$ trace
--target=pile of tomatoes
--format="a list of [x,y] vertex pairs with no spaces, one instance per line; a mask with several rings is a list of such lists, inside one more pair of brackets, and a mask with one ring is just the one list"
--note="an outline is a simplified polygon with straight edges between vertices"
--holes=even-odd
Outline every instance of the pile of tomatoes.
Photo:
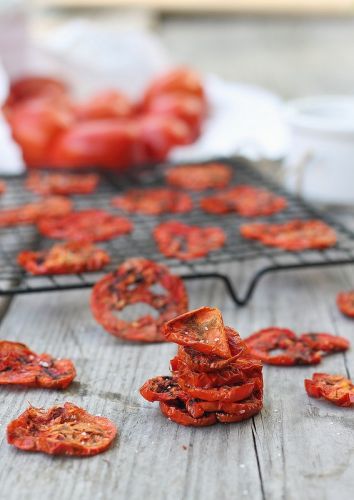
[[179,345],[177,355],[171,361],[172,376],[161,376],[148,380],[140,389],[141,395],[150,402],[159,401],[162,414],[171,420],[183,425],[198,427],[212,425],[218,422],[226,423],[237,422],[250,418],[261,410],[263,405],[263,382],[261,361],[251,357],[245,344],[235,330],[224,326],[220,310],[213,308],[204,307],[186,313],[167,322],[164,327],[165,338]]
[[165,160],[172,147],[193,143],[198,136],[207,110],[206,97],[200,77],[190,69],[178,68],[155,79],[149,86],[140,102],[131,102],[127,96],[116,90],[105,90],[95,95],[85,102],[75,102],[70,95],[68,87],[59,80],[43,77],[26,77],[12,83],[9,95],[3,109],[6,117],[11,127],[13,136],[22,149],[23,157],[28,167],[69,167],[77,168],[90,166],[114,169],[123,169],[138,164],[144,164]]

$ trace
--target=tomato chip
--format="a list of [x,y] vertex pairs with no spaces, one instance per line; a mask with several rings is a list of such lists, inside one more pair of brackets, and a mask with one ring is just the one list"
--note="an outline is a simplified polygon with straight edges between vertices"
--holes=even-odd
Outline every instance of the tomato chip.
[[24,451],[36,451],[54,455],[87,456],[96,455],[108,449],[117,434],[117,429],[113,422],[104,417],[91,415],[83,409],[68,402],[62,405],[54,406],[47,410],[40,408],[30,407],[15,420],[10,423],[7,428],[7,442]]
[[[107,275],[94,286],[91,297],[91,308],[96,321],[102,325],[104,329],[113,335],[127,340],[145,342],[160,342],[166,340],[161,330],[164,323],[174,317],[186,311],[188,306],[188,297],[182,280],[177,276],[172,275],[167,267],[142,258],[133,258],[126,261],[119,266],[116,271]],[[160,314],[157,318],[147,315],[138,318],[131,322],[127,322],[115,315],[115,311],[121,311],[130,304],[145,303],[153,307]],[[165,293],[156,293],[151,289],[156,283],[164,287]]]
[[95,209],[89,209],[70,213],[66,216],[56,217],[44,217],[39,221],[38,228],[42,235],[50,238],[84,242],[92,242],[109,240],[129,233],[133,230],[133,224],[126,218],[115,216],[103,210]]
[[316,398],[321,398],[321,396],[337,406],[348,407],[354,405],[354,386],[352,381],[340,375],[332,375],[324,373],[313,373],[312,380],[308,379],[305,379],[305,388],[309,396]]
[[190,211],[192,209],[193,205],[191,198],[186,194],[167,188],[154,188],[150,189],[132,189],[126,192],[124,195],[113,198],[112,202],[113,206],[124,210],[128,212],[139,213],[149,215],[157,215],[165,213],[182,213]]
[[241,226],[240,231],[241,235],[246,238],[258,240],[265,245],[276,247],[289,251],[300,251],[308,249],[323,249],[328,248],[336,244],[337,239],[335,231],[329,226],[321,220],[294,220],[283,223],[277,224],[248,224]]
[[55,217],[64,216],[70,213],[72,209],[72,203],[68,198],[57,196],[51,196],[53,197],[44,198],[40,201],[9,209],[0,210],[0,227],[4,227],[23,224],[32,224],[36,223],[45,217]]
[[49,250],[35,251],[24,251],[19,254],[17,258],[18,263],[30,273],[37,275],[50,274],[70,274],[83,272],[96,271],[100,270],[110,262],[110,258],[107,252],[94,246],[89,243],[85,244],[73,241],[67,243],[54,245]]
[[166,175],[167,183],[180,188],[201,191],[208,189],[212,189],[223,188],[227,186],[231,180],[232,174],[232,170],[230,166],[220,163],[211,163],[207,164],[200,164],[182,165],[171,168]]
[[199,352],[210,355],[216,355],[221,357],[227,359],[232,357],[222,318],[221,312],[217,308],[203,307],[198,309],[187,312],[167,322],[164,326],[164,333],[167,340],[187,347],[191,347]]
[[300,336],[300,341],[304,342],[308,345],[314,350],[319,351],[326,353],[332,353],[345,351],[349,348],[350,342],[345,338],[325,333],[307,333]]
[[236,416],[243,416],[244,418],[248,418],[259,412],[262,408],[263,404],[262,398],[256,398],[254,395],[249,398],[241,402],[234,402],[214,401],[188,400],[186,404],[187,411],[195,418],[199,418],[209,412],[224,412],[227,414],[232,414]]
[[165,402],[161,401],[160,404],[160,409],[163,415],[170,420],[182,425],[186,426],[201,427],[209,426],[215,424],[217,420],[216,419],[215,413],[211,413],[200,418],[194,418],[190,415],[186,409],[184,401],[179,400]]
[[287,205],[286,199],[282,196],[278,196],[267,190],[249,185],[239,185],[225,192],[221,192],[201,200],[201,206],[204,211],[214,214],[223,214],[235,212],[242,216],[252,217],[261,216],[268,216],[279,212],[285,209]]
[[161,253],[170,258],[178,258],[182,260],[190,260],[202,257],[220,248],[225,244],[226,236],[223,230],[218,227],[205,227],[191,226],[178,221],[167,221],[156,226],[153,232],[154,237]]
[[188,395],[184,393],[179,385],[176,380],[169,376],[159,376],[149,380],[140,388],[140,392],[143,397],[148,401],[152,402],[157,401],[172,401],[178,399],[184,400],[188,399]]
[[76,375],[75,367],[71,361],[67,359],[56,359],[48,354],[44,354],[38,355],[30,350],[26,345],[14,342],[6,341],[0,341],[0,385],[19,385],[31,387],[39,387],[51,389],[64,389],[69,386],[74,379]]
[[244,384],[237,386],[238,385],[230,386],[223,386],[215,388],[208,389],[204,389],[199,387],[195,387],[186,385],[181,379],[178,379],[178,383],[183,390],[185,392],[191,396],[191,398],[197,398],[206,401],[221,401],[230,403],[244,400],[248,398],[252,393],[255,386],[256,380],[250,380]]
[[49,173],[45,174],[34,171],[32,171],[27,178],[26,183],[26,187],[30,190],[38,194],[47,195],[53,194],[57,195],[88,194],[94,192],[99,182],[99,176],[95,174],[71,174]]
[[259,413],[260,409],[256,408],[255,409],[247,411],[243,413],[229,414],[221,412],[217,412],[216,415],[217,421],[221,423],[233,423],[242,421],[250,418],[258,413]]
[[354,290],[346,292],[342,292],[337,295],[337,305],[340,311],[347,316],[350,317],[354,318]]
[[0,195],[4,194],[6,191],[6,186],[5,182],[1,181],[0,182]]

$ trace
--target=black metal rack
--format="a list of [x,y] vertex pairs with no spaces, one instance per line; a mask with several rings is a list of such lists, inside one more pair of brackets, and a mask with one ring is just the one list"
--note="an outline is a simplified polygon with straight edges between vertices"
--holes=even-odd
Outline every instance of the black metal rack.
[[[247,184],[264,187],[287,198],[288,206],[286,210],[270,217],[263,217],[251,220],[282,222],[295,218],[305,219],[320,218],[332,226],[337,231],[338,241],[335,247],[321,251],[288,252],[275,248],[267,247],[257,242],[243,239],[239,233],[239,226],[250,219],[233,214],[221,215],[205,214],[199,207],[199,200],[209,192],[190,193],[194,203],[194,209],[186,214],[166,214],[154,217],[134,214],[127,216],[134,222],[134,231],[130,234],[99,244],[111,255],[111,263],[101,272],[66,275],[31,276],[16,264],[17,253],[24,249],[40,249],[48,247],[53,241],[40,236],[34,226],[17,226],[0,229],[0,295],[8,295],[47,291],[76,289],[90,287],[103,275],[113,269],[126,258],[142,256],[167,265],[172,268],[185,279],[197,279],[216,278],[223,281],[236,305],[245,305],[251,297],[260,278],[268,273],[301,268],[348,264],[354,263],[354,233],[329,217],[319,212],[299,198],[292,196],[277,185],[265,177],[246,160],[238,158],[216,160],[232,165],[234,172],[232,185]],[[228,236],[225,246],[203,258],[185,262],[175,259],[169,259],[160,253],[152,237],[152,229],[158,223],[170,219],[177,219],[187,223],[202,226],[220,226]],[[126,174],[101,173],[101,182],[96,192],[90,195],[72,197],[76,208],[81,209],[95,207],[119,213],[111,204],[111,198],[121,192],[132,187],[155,187],[164,185],[164,176],[169,165],[158,165],[138,168]],[[235,262],[244,262],[257,259],[260,263],[259,268],[251,277],[242,298],[225,272],[220,271],[220,265]],[[25,176],[18,176],[5,179],[8,187],[6,194],[0,198],[0,209],[23,204],[38,198],[24,187]]]

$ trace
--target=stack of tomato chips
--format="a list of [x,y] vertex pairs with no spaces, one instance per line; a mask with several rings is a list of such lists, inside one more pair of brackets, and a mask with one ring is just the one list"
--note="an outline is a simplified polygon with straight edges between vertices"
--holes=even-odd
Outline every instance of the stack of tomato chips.
[[261,361],[251,358],[247,347],[236,331],[229,327],[224,327],[221,313],[218,309],[206,307],[185,313],[167,322],[164,327],[164,334],[168,340],[179,344],[178,353],[171,361],[172,376],[154,378],[147,381],[140,390],[142,396],[150,402],[159,401],[161,411],[167,418],[182,425],[199,427],[219,423],[238,422],[249,418],[261,411],[263,404],[263,382]]

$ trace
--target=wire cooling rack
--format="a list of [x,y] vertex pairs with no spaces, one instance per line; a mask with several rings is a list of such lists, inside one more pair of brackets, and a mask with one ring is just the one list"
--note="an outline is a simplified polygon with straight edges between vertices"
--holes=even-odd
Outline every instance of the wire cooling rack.
[[[213,191],[190,193],[194,203],[194,209],[186,214],[166,214],[155,217],[135,214],[127,216],[134,222],[134,231],[130,234],[100,244],[100,248],[105,248],[111,256],[111,263],[101,272],[61,275],[31,276],[17,265],[16,258],[18,252],[24,249],[38,250],[46,248],[54,242],[39,235],[35,227],[23,225],[0,229],[0,295],[9,295],[36,292],[76,289],[90,287],[103,275],[110,271],[127,258],[141,256],[167,265],[185,279],[198,279],[215,278],[223,281],[234,302],[238,305],[245,305],[251,297],[261,277],[270,272],[311,267],[348,264],[354,262],[354,233],[328,216],[318,212],[299,198],[292,196],[277,185],[262,175],[246,159],[217,159],[233,168],[233,180],[231,185],[248,184],[267,188],[275,193],[286,197],[288,201],[287,209],[270,217],[251,218],[255,220],[282,222],[295,218],[305,219],[320,218],[329,224],[337,231],[338,241],[335,247],[321,251],[288,252],[276,248],[266,247],[260,243],[242,238],[239,233],[239,226],[250,219],[233,214],[221,215],[205,214],[199,207],[199,200]],[[176,259],[167,258],[159,252],[152,236],[152,231],[155,225],[168,219],[180,220],[186,223],[201,226],[220,226],[227,234],[227,242],[224,247],[202,258],[186,262]],[[156,187],[164,185],[164,177],[169,165],[142,167],[127,174],[100,173],[101,179],[99,187],[94,194],[72,197],[76,209],[82,209],[95,207],[105,209],[118,214],[119,210],[112,207],[111,202],[112,197],[132,187]],[[33,201],[38,198],[24,187],[25,176],[6,178],[7,191],[0,199],[0,209],[19,205]],[[231,262],[241,264],[251,260],[257,263],[251,267],[256,270],[250,276],[242,297],[229,278],[229,273],[222,271]]]

